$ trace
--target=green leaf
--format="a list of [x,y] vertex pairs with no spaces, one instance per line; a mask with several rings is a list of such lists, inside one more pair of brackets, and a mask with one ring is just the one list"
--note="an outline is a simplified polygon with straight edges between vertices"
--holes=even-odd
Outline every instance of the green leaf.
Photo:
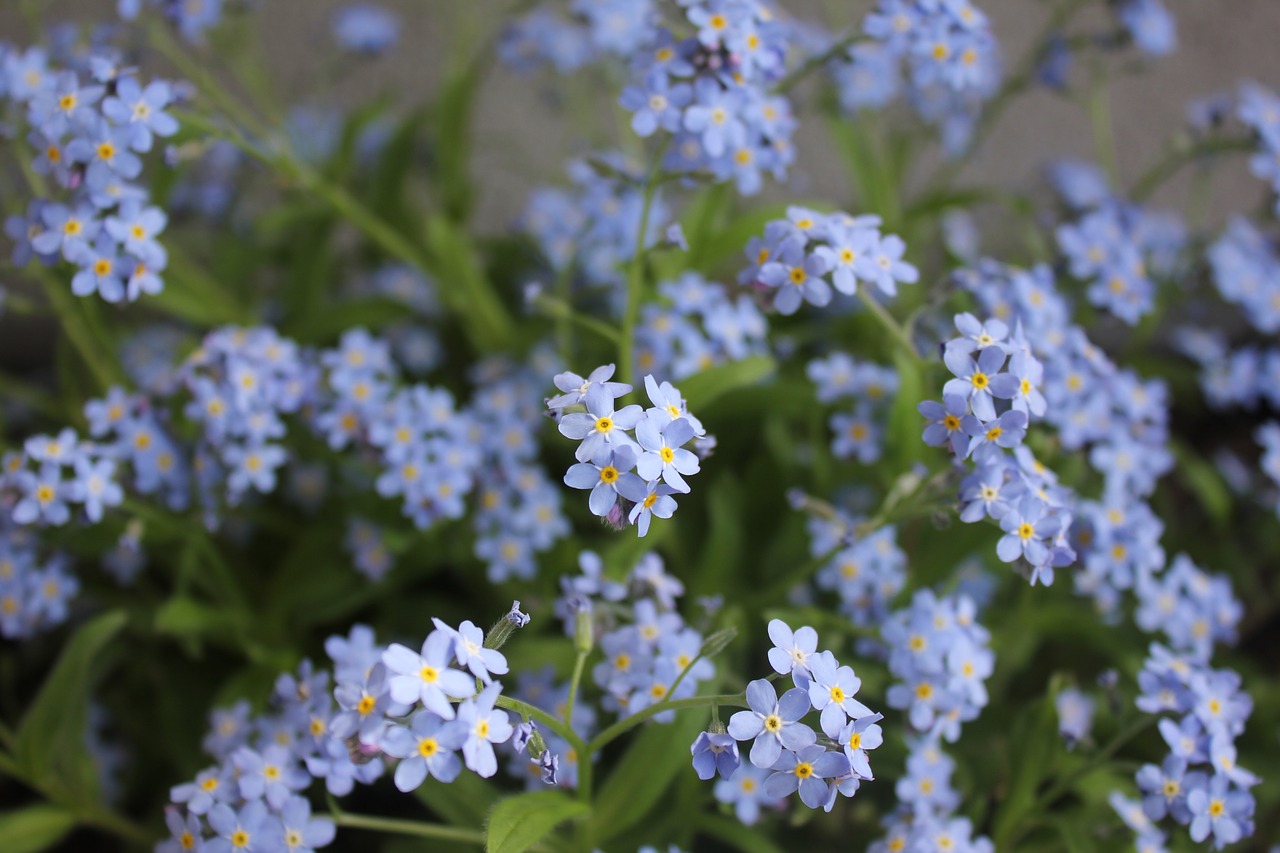
[[511,346],[513,338],[513,322],[482,266],[473,243],[465,232],[445,216],[437,214],[427,218],[424,228],[424,241],[431,271],[440,282],[449,284],[438,291],[466,332],[477,352],[485,353]]
[[1014,844],[1030,818],[1042,781],[1054,774],[1062,754],[1061,742],[1057,734],[1056,712],[1052,686],[1050,692],[1015,717],[1009,755],[1012,765],[1007,796],[996,812],[994,839],[997,850],[1014,849]]
[[712,367],[679,381],[679,389],[693,411],[708,406],[716,399],[731,391],[757,383],[773,375],[777,368],[776,362],[770,356],[751,356],[744,359]]
[[463,773],[452,783],[444,784],[429,782],[416,790],[415,795],[443,821],[456,826],[474,829],[482,824],[499,791],[475,774]]
[[50,848],[67,834],[76,825],[76,817],[70,812],[54,805],[40,804],[11,811],[0,813],[0,849],[8,853],[33,853]]
[[83,745],[87,708],[98,659],[104,649],[123,628],[127,620],[124,612],[114,611],[100,616],[82,626],[65,646],[57,662],[28,709],[16,734],[15,757],[34,785],[42,788],[49,782],[68,792],[91,792],[94,781],[92,762]]
[[537,844],[560,823],[584,815],[589,809],[588,805],[557,791],[539,791],[509,797],[498,803],[490,814],[487,824],[485,850],[489,853],[522,853]]
[[667,724],[649,723],[634,739],[596,796],[591,820],[593,841],[599,846],[612,839],[622,837],[642,821],[667,791],[673,778],[687,769],[689,760],[689,744],[705,727],[710,711],[681,713],[674,722]]
[[894,362],[899,378],[899,387],[892,406],[886,431],[886,457],[894,463],[882,469],[892,472],[909,471],[914,463],[920,460],[926,447],[921,438],[922,421],[917,408],[920,400],[925,399],[920,368],[916,362],[899,349],[894,348]]
[[1177,470],[1180,477],[1197,498],[1206,512],[1213,520],[1218,527],[1224,527],[1230,519],[1232,508],[1232,498],[1221,476],[1214,467],[1193,449],[1179,442],[1170,442],[1177,464]]

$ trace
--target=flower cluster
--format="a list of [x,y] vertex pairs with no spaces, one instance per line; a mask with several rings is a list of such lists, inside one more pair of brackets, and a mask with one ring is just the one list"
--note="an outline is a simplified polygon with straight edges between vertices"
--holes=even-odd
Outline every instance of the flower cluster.
[[[641,558],[626,585],[616,586],[602,582],[589,571],[585,577],[561,579],[566,596],[560,606],[561,611],[586,610],[596,628],[606,628],[597,640],[604,658],[592,670],[593,681],[605,692],[604,707],[625,716],[672,699],[685,698],[695,694],[699,683],[713,678],[717,670],[705,652],[707,637],[687,623],[675,606],[685,590],[678,580],[665,573],[661,557],[650,552]],[[653,717],[660,723],[674,720],[674,711],[663,711]],[[589,557],[582,565],[595,568]],[[630,590],[630,595],[618,595],[624,589]]]
[[[1228,302],[1239,306],[1247,320],[1262,334],[1271,335],[1280,330],[1280,256],[1273,241],[1269,240],[1247,219],[1235,217],[1230,222],[1224,232],[1208,249],[1207,254],[1217,292]],[[1252,397],[1254,388],[1241,388],[1241,396]],[[1280,143],[1273,158],[1280,162]],[[1250,374],[1242,371],[1237,377],[1242,378]]]
[[854,44],[830,65],[843,108],[850,111],[887,106],[895,98],[906,81],[910,103],[925,120],[940,126],[947,150],[956,154],[968,143],[977,109],[997,91],[1002,71],[998,45],[986,15],[968,0],[935,3],[930,0],[880,0],[861,25],[871,40]]
[[[1170,273],[1186,240],[1185,230],[1176,218],[1148,210],[1106,194],[1100,198],[1094,197],[1087,204],[1073,205],[1079,220],[1057,227],[1057,240],[1072,276],[1088,283],[1086,295],[1091,304],[1108,311],[1129,325],[1133,325],[1153,310],[1156,285],[1150,276]],[[1093,179],[1106,186],[1100,175]]]
[[328,845],[335,835],[332,821],[312,817],[304,792],[318,779],[334,797],[349,794],[356,783],[369,784],[394,765],[393,782],[402,793],[417,789],[429,775],[443,783],[454,781],[464,767],[486,778],[498,771],[494,747],[510,740],[516,730],[505,712],[494,707],[503,687],[494,677],[508,673],[505,657],[491,645],[528,621],[516,603],[488,636],[467,620],[455,629],[437,619],[419,651],[397,643],[381,647],[368,627],[356,625],[347,637],[331,636],[325,646],[333,662],[333,689],[328,671],[317,671],[305,660],[295,674],[282,675],[276,682],[269,712],[254,717],[247,701],[213,714],[213,727],[203,745],[218,763],[198,773],[194,781],[173,787],[167,821],[174,838],[159,845],[158,850],[312,849]]
[[[930,422],[922,437],[928,445],[949,447],[958,459],[973,459],[974,471],[961,483],[961,520],[971,523],[987,517],[998,521],[1005,534],[997,544],[997,556],[1007,564],[1022,558],[1031,566],[1031,581],[1052,584],[1054,568],[1074,563],[1075,554],[1064,539],[1071,520],[1061,497],[1054,494],[1052,475],[1039,465],[1022,444],[1030,418],[1045,415],[1047,404],[1041,389],[1045,370],[1020,332],[1011,335],[1006,323],[993,319],[984,323],[968,313],[955,316],[955,324],[960,336],[947,341],[943,360],[954,376],[943,388],[943,402],[925,401],[918,409]],[[1001,401],[1002,412],[997,410],[996,401]]]
[[160,208],[150,205],[148,191],[137,182],[144,166],[140,155],[152,151],[157,137],[169,137],[179,129],[176,121],[166,110],[174,99],[174,89],[165,81],[141,82],[134,72],[122,68],[122,57],[107,49],[100,49],[64,68],[56,67],[41,48],[17,49],[0,43],[0,106],[11,104],[24,118],[29,129],[27,142],[36,155],[29,165],[32,173],[67,193],[62,199],[36,197],[25,215],[7,221],[6,232],[15,240],[14,263],[22,267],[34,256],[48,266],[65,260],[76,268],[70,287],[78,297],[97,293],[107,302],[134,301],[142,294],[157,294],[164,286],[159,274],[165,269],[169,255],[156,238],[167,225],[167,216]]
[[0,474],[0,495],[9,495],[12,521],[18,525],[65,525],[72,519],[71,505],[79,505],[90,522],[100,522],[106,507],[120,505],[124,493],[115,478],[117,452],[115,448],[81,440],[73,429],[67,428],[55,436],[39,435],[26,440],[22,452],[9,455]]
[[[1253,833],[1254,798],[1248,791],[1261,780],[1238,764],[1235,741],[1252,710],[1252,699],[1240,689],[1241,677],[1231,670],[1216,670],[1208,666],[1208,655],[1179,655],[1154,642],[1138,680],[1143,694],[1137,699],[1138,708],[1150,714],[1174,714],[1159,721],[1159,731],[1171,752],[1161,765],[1147,764],[1138,771],[1137,782],[1143,796],[1141,811],[1146,820],[1129,821],[1140,838],[1162,845],[1165,838],[1153,824],[1167,815],[1178,823],[1188,827],[1193,841],[1202,842],[1212,836],[1218,849]],[[1188,769],[1205,764],[1206,770]]]
[[574,454],[579,461],[568,469],[563,482],[572,488],[590,489],[589,506],[592,513],[620,529],[627,524],[636,524],[639,536],[646,535],[653,517],[669,518],[676,510],[674,495],[690,491],[684,478],[700,471],[699,456],[684,447],[691,442],[700,443],[709,440],[701,423],[689,413],[679,391],[666,381],[660,385],[650,374],[645,377],[645,386],[652,405],[647,411],[634,404],[615,411],[615,400],[633,390],[630,385],[609,381],[615,366],[609,365],[595,369],[587,378],[568,372],[555,375],[555,385],[563,393],[547,401],[548,408],[559,414],[560,434],[581,442]]
[[796,156],[790,142],[796,125],[788,99],[770,90],[785,70],[789,30],[763,1],[749,0],[698,2],[682,3],[687,24],[696,34],[679,41],[667,27],[656,27],[653,38],[631,57],[631,84],[621,93],[620,104],[632,114],[631,127],[641,138],[663,131],[671,135],[665,166],[675,172],[710,172],[718,182],[732,180],[740,193],[751,196],[760,190],[765,173],[781,179]]
[[[767,631],[775,646],[769,650],[769,661],[777,676],[790,676],[794,686],[779,696],[772,679],[753,679],[746,688],[747,709],[733,714],[726,731],[716,726],[699,736],[692,747],[694,767],[704,781],[719,774],[728,786],[717,786],[716,798],[734,797],[731,801],[741,804],[743,790],[752,791],[754,786],[733,786],[739,778],[757,781],[762,775],[749,770],[772,771],[763,777],[763,794],[773,801],[797,792],[807,807],[831,811],[838,794],[851,798],[864,780],[873,779],[868,752],[882,744],[882,734],[877,722],[883,718],[855,698],[862,683],[851,667],[841,665],[831,650],[817,652],[818,636],[814,629],[806,626],[794,631],[780,619],[770,621]],[[822,738],[804,720],[811,711],[818,711]],[[738,743],[751,742],[747,766],[741,763]],[[751,814],[738,809],[739,816],[749,823]]]
[[[623,282],[618,267],[633,257],[636,250],[636,238],[644,212],[643,176],[635,165],[618,154],[605,153],[588,160],[571,160],[567,170],[574,189],[542,187],[531,195],[521,219],[521,227],[531,235],[556,275],[567,275],[576,268],[583,280],[592,285],[617,285]],[[659,194],[655,193],[645,225],[644,248],[656,244],[668,215]]]
[[[1063,525],[1051,546],[1069,545],[1081,557],[1085,570],[1074,575],[1077,592],[1092,596],[1101,612],[1113,613],[1123,590],[1130,588],[1135,573],[1114,561],[1130,557],[1149,562],[1153,571],[1163,566],[1164,554],[1153,547],[1160,531],[1159,522],[1145,501],[1159,478],[1174,465],[1168,445],[1168,389],[1160,380],[1144,380],[1131,370],[1121,370],[1089,340],[1083,329],[1073,324],[1067,302],[1058,292],[1048,267],[1020,270],[987,261],[959,274],[961,284],[975,295],[983,309],[1012,323],[1043,368],[1044,421],[1056,429],[1063,448],[1075,451],[1092,444],[1086,459],[1104,481],[1102,501],[1080,501],[1024,448],[1014,451],[1021,471],[1032,479],[1036,496],[1070,515],[1074,523]],[[983,496],[979,489],[997,487],[999,482],[975,483],[969,501]]]
[[897,372],[892,368],[868,362],[860,362],[844,353],[836,352],[826,358],[810,361],[806,367],[807,376],[817,385],[817,399],[823,403],[831,403],[847,398],[854,400],[853,412],[832,414],[829,423],[833,434],[832,453],[840,459],[855,457],[864,464],[870,464],[879,459],[882,450],[883,420],[897,393],[899,381]]
[[814,581],[819,589],[834,591],[840,600],[840,612],[854,624],[879,624],[888,613],[889,603],[906,584],[907,556],[897,544],[897,528],[888,524],[864,535],[857,534],[859,520],[836,509],[832,518],[824,518],[814,515],[809,518],[810,554],[816,558],[831,555],[817,574]]
[[[953,815],[961,800],[949,782],[956,763],[939,746],[941,740],[957,741],[961,723],[975,718],[988,701],[985,681],[994,669],[994,655],[988,647],[989,634],[976,620],[976,605],[964,594],[939,598],[927,589],[916,591],[909,606],[892,614],[882,625],[882,637],[888,648],[889,670],[898,682],[890,686],[886,699],[891,707],[907,711],[909,723],[921,736],[911,740],[906,775],[896,783],[901,810],[886,820],[887,837],[879,843],[889,846],[874,849],[948,849],[972,851],[991,851],[991,842],[984,838],[973,839],[970,821]],[[906,848],[894,848],[895,838],[908,841]]]
[[64,622],[68,613],[68,602],[78,591],[79,583],[70,570],[70,558],[58,550],[44,555],[32,531],[0,519],[0,637],[7,639],[26,639]]
[[914,283],[919,279],[918,269],[902,260],[906,246],[897,235],[881,235],[879,216],[853,217],[843,213],[823,214],[802,207],[789,207],[786,218],[768,222],[763,238],[753,238],[745,248],[750,264],[739,273],[738,282],[755,286],[770,293],[772,308],[785,315],[794,314],[805,301],[821,308],[832,300],[832,288],[846,295],[855,294],[859,282],[876,287],[885,296],[895,296],[898,283]]
[[723,285],[708,281],[695,272],[686,272],[676,280],[660,282],[658,290],[666,303],[647,303],[641,307],[641,320],[636,332],[636,366],[640,372],[670,375],[677,381],[713,366],[767,352],[767,321],[753,300],[745,294],[732,297]]
[[[400,387],[389,344],[361,329],[348,330],[335,350],[307,350],[269,327],[227,328],[211,331],[196,350],[174,365],[176,342],[163,335],[139,352],[137,380],[148,393],[130,394],[116,386],[84,407],[92,440],[83,440],[72,430],[28,439],[22,452],[8,455],[0,479],[0,505],[16,525],[63,525],[73,521],[101,523],[108,509],[121,506],[127,489],[159,499],[178,512],[198,502],[209,530],[217,529],[235,507],[253,496],[275,493],[287,465],[289,496],[310,513],[326,499],[328,464],[303,459],[288,443],[289,421],[298,418],[336,451],[354,447],[375,474],[368,485],[381,496],[400,499],[404,515],[421,529],[467,513],[466,498],[481,487],[472,520],[477,531],[475,550],[494,580],[534,575],[537,555],[568,533],[559,492],[539,465],[532,427],[543,412],[535,371],[492,362],[480,365],[483,380],[468,408],[458,409],[450,392],[421,383]],[[393,555],[377,527],[353,522],[347,542],[357,568],[374,580],[390,569]],[[121,539],[119,576],[127,582],[140,566],[140,530]]]

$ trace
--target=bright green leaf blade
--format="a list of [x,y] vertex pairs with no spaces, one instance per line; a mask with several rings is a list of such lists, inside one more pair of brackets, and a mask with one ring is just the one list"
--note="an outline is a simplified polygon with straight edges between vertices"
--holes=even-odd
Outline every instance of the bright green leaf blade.
[[540,791],[512,796],[498,803],[491,813],[486,828],[486,853],[522,853],[537,844],[560,823],[584,815],[589,806],[558,791]]
[[678,716],[674,722],[665,724],[650,723],[636,736],[621,759],[613,768],[595,800],[592,818],[592,840],[603,847],[608,840],[622,837],[645,818],[667,791],[673,778],[679,773],[686,772],[689,766],[689,746],[706,725],[709,713],[686,713]]
[[51,847],[65,836],[77,824],[74,815],[65,809],[45,804],[39,804],[11,811],[0,813],[0,849],[8,853],[36,853]]
[[42,786],[54,772],[59,774],[63,788],[82,785],[93,776],[91,766],[87,775],[83,772],[90,759],[82,745],[88,701],[98,657],[125,625],[127,618],[123,612],[116,611],[102,615],[82,626],[65,646],[53,670],[45,681],[23,719],[16,735],[15,758],[34,783]]
[[678,387],[693,412],[697,414],[698,409],[705,407],[728,392],[755,384],[774,374],[777,368],[776,362],[770,356],[752,356],[744,359],[712,367],[679,381]]

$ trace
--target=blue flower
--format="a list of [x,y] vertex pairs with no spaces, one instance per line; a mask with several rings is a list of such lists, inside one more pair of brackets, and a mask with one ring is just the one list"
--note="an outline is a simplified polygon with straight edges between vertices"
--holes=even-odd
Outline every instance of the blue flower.
[[781,799],[767,796],[764,789],[764,784],[769,771],[757,767],[750,763],[742,763],[730,779],[717,781],[714,791],[715,798],[719,801],[733,805],[735,814],[739,821],[749,826],[755,824],[759,819],[761,806],[778,807],[781,803]]
[[999,457],[1001,453],[997,448],[1009,449],[1020,446],[1026,433],[1028,417],[1024,411],[1010,410],[999,417],[986,423],[980,423],[975,419],[970,419],[966,426],[970,439],[966,455],[972,456],[980,462],[988,462]]
[[238,812],[224,804],[215,805],[208,814],[208,823],[218,837],[206,840],[203,849],[205,853],[234,853],[264,849],[269,846],[271,822],[269,818],[266,803],[261,800],[254,800],[245,804]]
[[748,683],[745,696],[751,710],[735,712],[729,723],[728,733],[739,741],[754,740],[749,758],[752,764],[761,768],[770,768],[777,762],[783,749],[796,750],[813,744],[817,737],[811,728],[798,722],[811,708],[807,692],[798,688],[789,689],[779,700],[774,686],[764,678]]
[[635,453],[630,447],[623,446],[615,451],[605,450],[601,456],[591,462],[579,462],[568,469],[564,478],[565,484],[573,488],[590,489],[589,508],[593,514],[602,518],[609,516],[616,506],[620,487],[636,493],[636,484],[627,484],[628,479],[638,480],[643,490],[643,481],[630,471],[635,465]]
[[828,752],[822,745],[815,744],[793,751],[789,749],[783,752],[770,768],[775,771],[765,782],[765,794],[774,797],[784,797],[798,790],[802,801],[811,808],[823,807],[830,795],[830,789],[826,779],[843,775],[849,772],[849,761],[842,752]]
[[1001,527],[1006,533],[997,543],[997,556],[1004,562],[1012,562],[1019,557],[1025,557],[1032,566],[1045,566],[1049,559],[1049,552],[1043,541],[1056,535],[1061,527],[1061,520],[1058,516],[1048,513],[1049,507],[1034,495],[1027,495],[1013,508],[1000,519]]
[[763,265],[759,274],[759,281],[775,289],[774,307],[782,314],[787,315],[796,313],[803,300],[820,307],[829,304],[831,297],[831,288],[823,277],[829,270],[827,262],[818,254],[807,254],[802,245],[789,241],[783,244],[777,258]]
[[56,526],[64,524],[70,519],[70,511],[65,501],[67,486],[62,480],[60,466],[47,463],[41,467],[38,474],[20,470],[14,477],[14,482],[24,494],[13,507],[12,518],[17,524],[28,525],[40,520]]
[[455,630],[437,618],[433,618],[433,623],[439,631],[452,638],[454,655],[459,665],[467,667],[474,676],[486,684],[492,684],[492,674],[503,675],[510,671],[506,659],[498,650],[484,647],[484,631],[467,619]]
[[956,378],[949,380],[943,387],[944,400],[947,395],[957,395],[968,400],[974,415],[983,422],[989,422],[996,418],[991,385],[992,380],[1002,368],[1006,359],[1005,351],[1001,347],[993,346],[980,351],[976,361],[961,350],[948,348],[944,355],[944,362]]
[[491,684],[475,698],[464,701],[459,707],[452,725],[460,732],[463,739],[461,747],[467,767],[482,777],[491,777],[498,768],[492,744],[506,742],[512,734],[513,730],[506,713],[494,709],[494,705],[501,691],[501,684]]
[[746,129],[740,117],[742,106],[741,97],[736,91],[726,89],[712,79],[700,76],[694,85],[694,103],[685,110],[682,127],[698,137],[707,155],[717,159],[727,150],[741,147],[746,137]]
[[718,773],[723,779],[728,780],[734,775],[741,763],[737,742],[733,737],[726,733],[701,732],[691,746],[692,764],[699,778],[704,781],[711,779]]
[[768,624],[768,634],[775,646],[768,651],[769,661],[775,672],[784,675],[790,674],[797,670],[806,673],[810,658],[815,653],[818,640],[817,632],[811,627],[806,626],[794,631],[780,619],[773,619]]
[[969,413],[968,402],[964,396],[956,394],[945,394],[941,404],[934,401],[925,401],[919,404],[918,409],[919,413],[930,420],[923,433],[922,438],[927,445],[935,447],[948,446],[957,457],[964,457],[967,453],[972,426],[971,421],[976,423],[976,419]]
[[635,430],[636,438],[643,451],[636,460],[636,473],[646,481],[655,481],[660,478],[675,491],[686,493],[690,490],[682,475],[688,476],[698,472],[700,467],[697,456],[682,447],[694,437],[694,429],[688,420],[681,418],[673,421],[668,420],[665,413],[658,419],[645,417],[636,424]]
[[850,666],[839,666],[835,656],[828,651],[811,657],[808,662],[808,672],[811,678],[805,679],[797,673],[797,686],[806,687],[809,699],[814,709],[821,712],[820,719],[822,730],[828,733],[840,731],[848,718],[860,718],[872,715],[872,711],[853,697],[861,687],[861,681]]
[[107,218],[105,224],[106,230],[128,253],[144,263],[156,268],[163,268],[167,261],[167,253],[154,237],[166,227],[167,215],[158,207],[144,207],[138,200],[123,203],[116,214]]
[[395,46],[399,33],[400,22],[398,16],[383,7],[368,3],[358,3],[345,6],[336,13],[333,20],[333,35],[340,48],[351,52],[373,56],[386,52]]
[[102,110],[105,115],[119,126],[128,128],[128,143],[135,151],[146,152],[151,150],[155,136],[166,137],[174,135],[179,127],[178,122],[164,110],[172,100],[172,90],[169,84],[163,81],[153,81],[144,88],[134,77],[122,77],[116,84],[114,96],[107,98],[103,103]]
[[873,284],[886,296],[894,296],[897,291],[897,283],[915,283],[919,278],[918,270],[912,265],[902,260],[906,247],[904,241],[896,235],[885,235],[875,249],[857,258],[855,262],[855,271],[858,277]]
[[114,478],[116,463],[113,459],[92,459],[87,456],[81,456],[75,460],[76,479],[66,485],[66,493],[69,500],[83,504],[88,519],[96,523],[102,519],[104,507],[119,505],[123,500],[123,490]]
[[1252,832],[1253,823],[1250,819],[1254,809],[1254,799],[1246,792],[1232,788],[1228,779],[1222,775],[1214,775],[1208,779],[1207,784],[1190,790],[1187,795],[1187,807],[1191,814],[1190,834],[1193,841],[1203,842],[1212,834],[1217,849],[1241,839],[1247,832]]
[[653,517],[670,518],[678,506],[671,495],[675,492],[672,487],[656,481],[646,483],[638,477],[626,477],[620,483],[618,489],[620,495],[635,503],[628,515],[628,522],[637,526],[638,537],[643,537],[647,534]]
[[240,747],[231,758],[237,772],[237,779],[240,796],[246,800],[255,800],[264,798],[273,810],[281,809],[293,793],[305,789],[310,782],[310,776],[298,766],[297,759],[288,748],[273,743],[260,753],[247,747]]
[[[574,454],[580,463],[593,459],[601,450],[618,449],[638,450],[636,443],[625,431],[636,427],[644,413],[641,407],[633,404],[615,412],[612,391],[602,384],[597,383],[590,386],[585,395],[587,412],[568,414],[560,422],[559,431],[568,438],[582,441]],[[621,470],[630,470],[633,462]]]
[[421,702],[424,707],[445,719],[452,719],[455,711],[448,697],[466,697],[474,692],[474,681],[463,673],[448,667],[453,653],[454,638],[452,631],[437,630],[430,633],[424,641],[419,655],[401,644],[392,644],[382,654],[381,659],[390,674],[388,682],[391,698],[398,703],[409,705]]
[[394,780],[397,789],[403,792],[415,791],[424,781],[428,773],[441,782],[452,782],[461,771],[462,765],[456,753],[466,738],[466,733],[429,710],[423,710],[414,714],[408,727],[395,726],[384,734],[380,744],[386,753],[402,760],[395,769]]
[[639,137],[649,137],[660,128],[673,133],[680,129],[682,121],[682,110],[692,99],[692,90],[688,83],[671,84],[665,73],[655,72],[646,76],[640,85],[634,85],[623,90],[620,99],[621,106],[633,113],[631,126]]
[[326,846],[331,843],[335,835],[336,829],[334,822],[328,818],[312,817],[310,804],[304,797],[296,796],[290,798],[279,811],[279,820],[274,839],[275,844],[289,853],[312,853],[317,848]]
[[879,747],[883,742],[882,728],[875,723],[884,718],[882,714],[874,713],[848,722],[840,731],[836,739],[844,748],[851,770],[858,779],[872,780],[873,776],[866,751]]

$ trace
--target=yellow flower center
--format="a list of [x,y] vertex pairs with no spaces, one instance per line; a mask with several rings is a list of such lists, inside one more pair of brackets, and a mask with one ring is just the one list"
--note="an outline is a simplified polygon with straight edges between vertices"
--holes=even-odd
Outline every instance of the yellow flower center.
[[950,432],[954,432],[960,428],[960,417],[951,414],[947,414],[944,418],[943,423],[944,427]]
[[813,775],[814,769],[812,765],[806,762],[799,762],[792,772],[800,779],[805,779],[809,778]]
[[617,481],[620,473],[612,466],[606,466],[600,469],[600,480],[607,484],[611,484]]
[[419,755],[425,758],[429,758],[435,755],[439,750],[439,745],[436,739],[429,737],[425,737],[420,740],[418,744],[418,751]]
[[429,665],[424,665],[420,670],[420,677],[422,681],[429,683],[434,683],[438,680],[439,674],[437,669]]
[[766,717],[764,721],[764,728],[771,733],[776,733],[782,728],[783,722],[781,718],[775,714],[771,714]]
[[597,432],[606,433],[610,432],[614,427],[614,423],[612,419],[608,417],[599,417],[595,423],[595,429]]
[[97,149],[98,156],[101,160],[108,161],[113,159],[116,154],[116,148],[111,142],[104,142],[99,145]]
[[248,847],[250,841],[250,837],[248,833],[242,830],[238,830],[233,833],[230,839],[233,846],[239,848],[244,848]]
[[980,390],[986,388],[989,383],[989,379],[985,373],[977,372],[972,375],[971,380],[970,380],[973,387]]
[[365,716],[372,712],[376,704],[374,697],[366,695],[362,697],[357,706],[357,711],[361,716]]
[[829,690],[831,699],[834,703],[839,704],[845,700],[845,694],[842,688],[838,686],[834,686]]
[[1020,538],[1024,540],[1028,540],[1034,536],[1034,528],[1031,524],[1024,522],[1019,527],[1017,532]]
[[659,454],[662,459],[665,463],[671,463],[674,458],[674,450],[669,447],[665,446],[660,449]]

